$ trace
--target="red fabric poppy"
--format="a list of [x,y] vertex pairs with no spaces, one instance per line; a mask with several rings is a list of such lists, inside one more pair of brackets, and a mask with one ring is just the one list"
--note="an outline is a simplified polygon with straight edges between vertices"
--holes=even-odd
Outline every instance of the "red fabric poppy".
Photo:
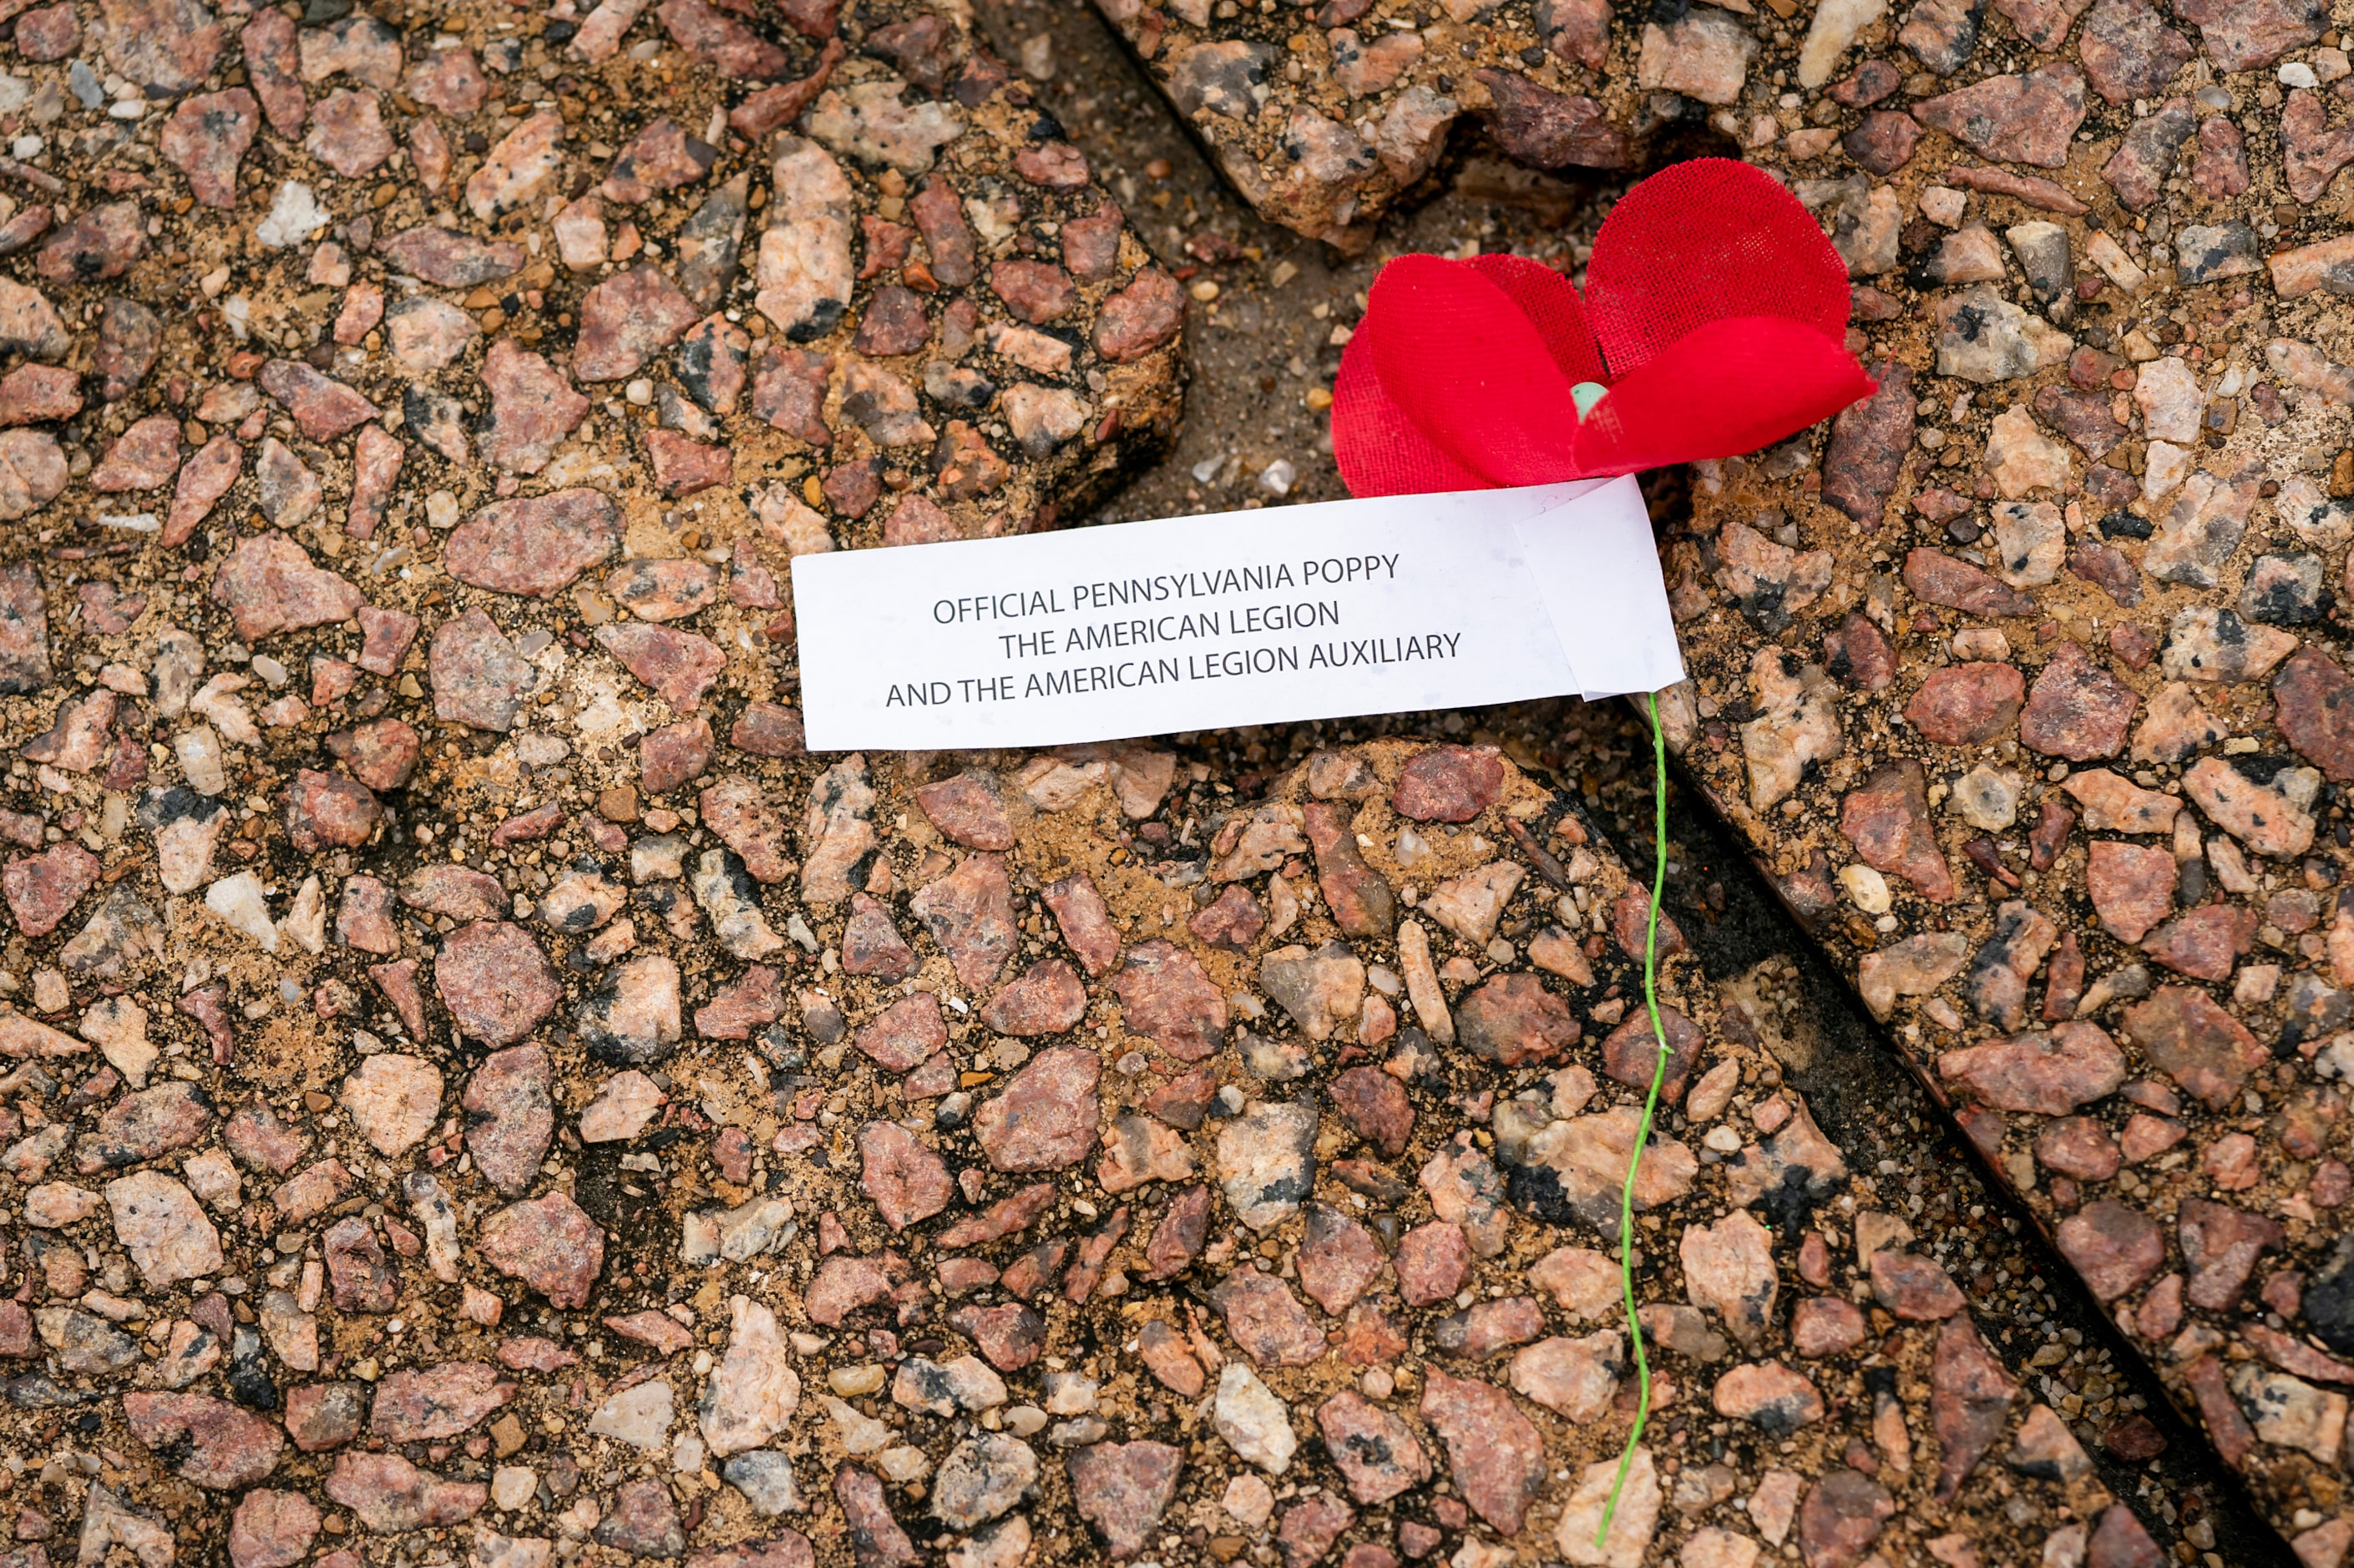
[[[1368,311],[1347,347],[1334,389],[1332,437],[1341,475],[1358,497],[1557,482],[1752,451],[1790,436],[1876,390],[1843,344],[1850,301],[1844,266],[1810,215],[1767,174],[1734,161],[1703,158],[1675,164],[1639,183],[1617,203],[1596,236],[1584,301],[1565,277],[1529,259],[1495,255],[1461,262],[1417,254],[1390,261],[1371,290]],[[1607,389],[1582,419],[1572,389],[1582,382]]]

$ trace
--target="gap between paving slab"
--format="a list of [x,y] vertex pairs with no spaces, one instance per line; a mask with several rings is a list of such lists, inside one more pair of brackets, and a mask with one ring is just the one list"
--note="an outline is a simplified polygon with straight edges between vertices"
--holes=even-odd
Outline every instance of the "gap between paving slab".
[[[1040,90],[1126,203],[1140,230],[1171,265],[1199,268],[1188,281],[1217,283],[1216,312],[1197,302],[1187,418],[1171,461],[1120,493],[1093,521],[1169,515],[1278,500],[1258,477],[1278,458],[1293,465],[1289,499],[1323,500],[1345,495],[1331,460],[1324,417],[1308,399],[1311,387],[1328,387],[1341,352],[1331,327],[1354,321],[1358,297],[1387,255],[1406,250],[1454,251],[1468,239],[1571,260],[1607,207],[1598,181],[1585,190],[1492,162],[1473,162],[1427,204],[1392,216],[1370,254],[1350,260],[1252,216],[1210,169],[1186,131],[1167,116],[1091,8],[1016,5],[991,7],[981,20],[1009,58],[1022,60],[1023,40],[1049,37],[1056,72]],[[1679,792],[1670,842],[1710,844],[1729,904],[1715,922],[1687,919],[1712,980],[1776,954],[1797,967],[1819,1028],[1840,1042],[1835,1068],[1818,1063],[1795,1080],[1819,1106],[1825,1130],[1840,1141],[1889,1138],[1897,1122],[1864,1116],[1857,1088],[1886,1086],[1882,1104],[1907,1104],[1935,1130],[1940,1178],[1960,1182],[1976,1202],[2017,1224],[2025,1213],[1986,1174],[1946,1113],[1921,1093],[1910,1065],[1863,1016],[1855,998],[1810,943],[1791,939],[1792,924],[1696,799]],[[2217,1552],[2229,1563],[2291,1562],[2284,1542],[2260,1521],[2242,1486],[2162,1396],[2155,1374],[2097,1308],[2036,1226],[2011,1241],[2037,1256],[2062,1323],[2105,1351],[2170,1440],[2154,1484],[2174,1498],[2196,1489],[2211,1501]],[[1625,733],[1622,783],[1640,793],[1647,766]],[[1640,834],[1622,836],[1631,863],[1644,863]],[[1185,241],[1207,233],[1229,241],[1186,252]],[[1697,912],[1705,900],[1670,897],[1677,913]],[[1160,181],[1145,172],[1155,159],[1169,166]]]

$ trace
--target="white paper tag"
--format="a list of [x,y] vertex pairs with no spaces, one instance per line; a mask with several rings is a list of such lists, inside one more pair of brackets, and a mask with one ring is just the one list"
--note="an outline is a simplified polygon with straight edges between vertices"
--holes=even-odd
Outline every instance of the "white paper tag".
[[1039,747],[1259,724],[1474,706],[1576,693],[1590,698],[1666,688],[1684,676],[1646,508],[1632,477],[1540,487],[1366,499],[1082,528],[1022,536],[801,556],[791,562],[807,745],[814,751]]

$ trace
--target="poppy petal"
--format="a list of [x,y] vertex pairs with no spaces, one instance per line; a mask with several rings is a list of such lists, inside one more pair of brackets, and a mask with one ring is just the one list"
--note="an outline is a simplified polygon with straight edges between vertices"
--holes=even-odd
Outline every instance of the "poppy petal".
[[1490,484],[1521,485],[1551,482],[1579,476],[1572,455],[1578,428],[1569,382],[1536,325],[1508,293],[1471,266],[1430,256],[1409,255],[1390,262],[1377,280],[1358,333],[1371,339],[1370,356],[1384,390],[1405,416],[1454,461]]
[[1606,380],[1606,367],[1575,285],[1561,273],[1529,258],[1496,252],[1473,259],[1469,264],[1507,294],[1532,321],[1564,376],[1572,383]]
[[1417,428],[1384,390],[1371,359],[1370,314],[1346,346],[1332,391],[1331,432],[1334,454],[1343,479],[1352,495],[1361,498],[1382,495],[1443,493],[1490,487],[1491,482],[1456,462]]
[[1775,315],[1713,322],[1698,327],[1631,375],[1619,378],[1581,427],[1576,450],[1581,472],[1591,475],[1617,474],[1757,450],[1805,429],[1875,390],[1875,383],[1842,347],[1805,325]]
[[1800,323],[1836,344],[1841,341],[1851,303],[1844,265],[1811,215],[1769,175],[1744,164],[1713,157],[1676,164],[1642,181],[1617,203],[1598,233],[1586,276],[1586,313],[1616,380],[1645,366],[1682,337],[1708,322],[1744,317],[1778,317]]

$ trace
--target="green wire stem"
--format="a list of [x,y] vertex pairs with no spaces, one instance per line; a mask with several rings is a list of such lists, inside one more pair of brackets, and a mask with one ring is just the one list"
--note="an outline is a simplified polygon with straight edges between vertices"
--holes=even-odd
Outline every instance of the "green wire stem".
[[1634,1191],[1640,1158],[1649,1136],[1670,1052],[1657,995],[1657,939],[1667,860],[1667,789],[1664,741],[1655,693],[1645,694],[1653,746],[1655,771],[1655,861],[1644,948],[1643,995],[1658,1051],[1646,1103],[1621,1194],[1619,1249],[1622,1293],[1638,1378],[1638,1404],[1594,1542],[1603,1548],[1647,1421],[1651,1383],[1633,1291],[1633,1220]]

